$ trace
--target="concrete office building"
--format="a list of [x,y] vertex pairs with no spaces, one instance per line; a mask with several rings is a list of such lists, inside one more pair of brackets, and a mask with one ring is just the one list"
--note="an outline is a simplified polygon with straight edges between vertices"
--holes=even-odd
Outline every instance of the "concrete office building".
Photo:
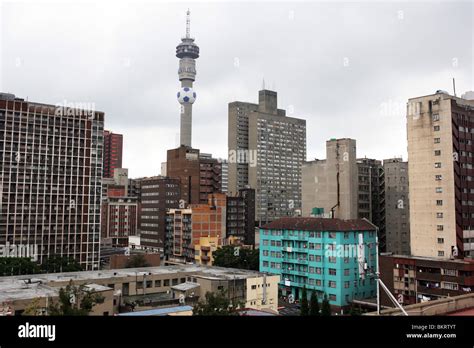
[[128,197],[124,196],[120,197],[113,197],[111,196],[102,201],[102,208],[101,233],[102,241],[106,239],[110,239],[110,243],[112,247],[128,247],[129,243],[129,237],[138,235],[139,221],[139,205],[137,197]]
[[474,156],[472,135],[474,131],[474,101],[453,96],[443,91],[438,91],[434,94],[409,99],[407,107],[408,167],[409,181],[410,231],[411,254],[415,256],[445,259],[463,257],[472,257],[474,253],[470,235],[474,227],[474,187],[472,183],[474,179]]
[[365,158],[356,158],[356,143],[354,139],[342,138],[344,139],[331,139],[326,142],[326,159],[310,161],[303,164],[303,183],[302,187],[303,207],[303,216],[316,216],[333,217],[343,219],[367,219],[379,228],[379,241],[381,250],[385,249],[385,188],[383,167],[381,161]]
[[104,130],[104,144],[103,167],[103,178],[114,178],[114,170],[117,168],[122,168],[123,144],[123,135],[110,132],[111,131]]
[[36,103],[21,99],[9,94],[0,94],[0,245],[36,245],[38,249],[38,261],[43,262],[47,257],[57,255],[74,258],[86,269],[98,269],[99,263],[100,219],[104,113],[85,109]]
[[376,297],[375,275],[376,269],[376,227],[366,220],[348,220],[306,217],[282,218],[260,228],[260,271],[281,275],[279,287],[283,296],[288,296],[292,295],[294,299],[301,300],[303,288],[307,289],[308,298],[315,291],[320,301],[327,295],[334,312],[349,307],[352,301]]
[[226,160],[221,160],[221,172],[222,170],[221,179],[221,192],[226,193],[228,192],[228,161]]
[[305,162],[302,167],[302,173],[303,177],[302,184],[303,210],[303,216],[310,216],[313,208],[323,208],[325,213],[333,213],[334,218],[345,219],[356,219],[358,216],[358,171],[356,155],[356,140],[345,138],[343,139],[331,139],[326,142],[326,159]]
[[383,161],[385,180],[385,209],[386,251],[396,254],[406,255],[410,255],[410,236],[409,213],[409,201],[408,162],[404,161],[400,158],[392,158]]
[[286,216],[301,215],[301,166],[306,157],[306,121],[301,119],[286,116],[286,111],[277,107],[277,92],[264,89],[259,92],[259,104],[240,102],[229,103],[228,147],[229,151],[228,166],[228,192],[232,195],[237,194],[239,190],[248,187],[256,189],[256,212],[257,220],[261,224]]
[[166,177],[157,176],[153,177],[136,179],[135,180],[140,182],[139,187],[140,194],[139,198],[141,205],[139,220],[140,224],[140,241],[142,246],[145,246],[164,249],[164,244],[166,231],[165,221],[167,209],[179,207],[179,200],[181,187],[178,179]]

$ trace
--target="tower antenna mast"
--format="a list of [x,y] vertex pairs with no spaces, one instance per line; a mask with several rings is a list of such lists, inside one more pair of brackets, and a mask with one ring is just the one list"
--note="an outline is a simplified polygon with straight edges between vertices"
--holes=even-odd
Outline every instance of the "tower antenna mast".
[[186,18],[186,38],[190,38],[190,11],[188,8]]

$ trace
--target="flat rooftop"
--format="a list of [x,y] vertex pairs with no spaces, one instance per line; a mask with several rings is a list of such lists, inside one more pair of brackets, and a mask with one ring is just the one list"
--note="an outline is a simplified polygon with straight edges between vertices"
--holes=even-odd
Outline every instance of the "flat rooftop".
[[395,258],[405,259],[418,260],[424,261],[443,262],[449,262],[463,264],[474,264],[474,259],[470,258],[458,259],[440,259],[431,257],[417,256],[413,256],[397,254],[385,253],[381,253],[380,256]]
[[[147,267],[107,270],[54,273],[26,275],[0,277],[0,302],[39,297],[52,296],[56,296],[58,290],[55,286],[54,282],[61,283],[67,282],[70,280],[77,281],[90,282],[91,287],[101,288],[103,291],[102,286],[95,284],[97,280],[103,279],[132,277],[147,275],[169,275],[183,273],[192,273],[194,277],[198,278],[216,280],[229,280],[262,277],[265,273],[256,271],[197,265],[174,265],[170,266]],[[274,276],[271,273],[267,276]]]

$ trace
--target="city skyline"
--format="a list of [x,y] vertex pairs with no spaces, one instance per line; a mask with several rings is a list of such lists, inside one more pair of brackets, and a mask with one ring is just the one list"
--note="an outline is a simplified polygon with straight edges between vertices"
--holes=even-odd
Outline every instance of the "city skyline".
[[[353,138],[358,140],[358,157],[385,158],[407,156],[405,105],[411,96],[433,94],[433,86],[452,92],[452,77],[456,78],[458,96],[472,88],[472,47],[460,42],[469,42],[473,6],[468,3],[444,3],[426,8],[421,4],[398,3],[361,5],[316,3],[277,3],[270,7],[264,4],[234,3],[215,4],[187,3],[147,3],[142,9],[124,1],[111,8],[105,3],[83,6],[78,2],[48,7],[43,4],[2,3],[0,14],[4,29],[1,34],[1,54],[0,91],[50,104],[87,102],[107,115],[105,128],[124,135],[124,167],[130,168],[130,177],[157,175],[169,149],[179,145],[179,106],[175,99],[177,91],[175,45],[183,34],[187,7],[191,8],[193,19],[192,35],[198,39],[202,51],[196,85],[200,95],[193,116],[193,146],[222,159],[227,157],[227,104],[234,101],[256,102],[255,96],[265,78],[267,89],[276,90],[280,96],[279,108],[287,109],[290,117],[295,115],[307,121],[307,159],[324,158],[324,143],[331,138]],[[58,55],[57,47],[78,52],[77,57]],[[77,27],[58,33],[57,28],[70,23],[82,23]],[[245,28],[234,28],[238,18],[245,19]],[[308,33],[309,44],[301,43],[301,32]],[[34,50],[28,49],[38,40],[43,43]],[[434,50],[443,41],[443,51]],[[437,30],[441,18],[446,25]],[[454,15],[447,18],[442,15],[448,11]],[[419,48],[420,36],[426,48]],[[44,82],[56,81],[45,88]]]

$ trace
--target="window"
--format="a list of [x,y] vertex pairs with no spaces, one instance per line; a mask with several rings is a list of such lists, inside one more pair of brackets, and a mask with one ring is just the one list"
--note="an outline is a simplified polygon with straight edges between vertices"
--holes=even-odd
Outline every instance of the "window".
[[439,118],[439,114],[434,114],[432,115],[432,119],[435,123],[435,121],[439,121],[440,117]]
[[443,288],[445,289],[454,290],[458,290],[458,284],[456,283],[444,282],[443,284]]
[[435,180],[440,181],[442,180],[442,175],[435,175]]
[[350,274],[350,269],[345,269],[344,271],[344,275],[347,276],[351,275]]
[[443,225],[437,225],[437,231],[443,231],[444,229]]
[[444,251],[438,251],[438,256],[442,257],[443,255],[444,257]]
[[165,279],[164,282],[164,286],[169,286],[170,284],[170,280],[169,279]]
[[443,191],[442,187],[436,187],[436,193],[442,193]]
[[252,290],[256,290],[256,285],[252,285],[251,288]]
[[434,138],[434,143],[436,144],[440,143],[440,138]]
[[334,232],[329,232],[329,238],[333,239],[336,238],[336,233]]
[[161,280],[155,280],[155,287],[161,287]]
[[336,295],[332,294],[329,295],[329,300],[332,301],[336,301],[337,298]]
[[441,200],[436,200],[436,205],[438,206],[442,206],[443,205],[443,201]]
[[435,150],[434,153],[435,156],[440,156],[441,154],[441,150]]
[[336,263],[336,257],[328,257],[328,262],[332,263]]
[[440,130],[440,126],[439,125],[435,125],[437,126],[434,126],[434,131],[439,131]]
[[441,168],[441,162],[436,162],[435,164],[435,168]]
[[444,242],[444,238],[439,238],[437,239],[438,243],[439,244],[443,244]]
[[345,281],[344,284],[344,288],[349,288],[350,286],[350,281]]
[[329,275],[336,275],[336,269],[332,268],[330,268],[329,271]]
[[336,282],[334,281],[329,281],[328,284],[329,287],[332,288],[336,288]]
[[443,218],[443,213],[442,212],[438,212],[437,214],[437,218]]
[[173,280],[172,278],[172,284],[173,286],[178,285],[178,278],[174,278]]
[[143,282],[141,281],[137,282],[136,285],[137,289],[143,289]]

